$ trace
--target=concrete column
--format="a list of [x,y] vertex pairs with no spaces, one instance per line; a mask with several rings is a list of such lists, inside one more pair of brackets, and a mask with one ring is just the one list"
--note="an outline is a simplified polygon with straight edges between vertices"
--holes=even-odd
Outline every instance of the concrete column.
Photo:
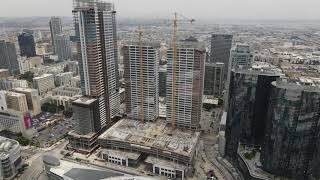
[[155,165],[153,165],[153,172],[155,175]]

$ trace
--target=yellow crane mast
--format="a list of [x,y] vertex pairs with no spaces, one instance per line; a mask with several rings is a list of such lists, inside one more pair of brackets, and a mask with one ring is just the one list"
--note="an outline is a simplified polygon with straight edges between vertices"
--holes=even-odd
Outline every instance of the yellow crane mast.
[[175,12],[174,14],[173,25],[173,31],[172,42],[173,54],[172,71],[173,71],[172,76],[172,116],[172,128],[175,129],[176,127],[176,107],[175,109],[176,103],[176,98],[175,100],[176,92],[176,75],[177,57],[177,40],[178,26],[178,22],[190,22],[191,24],[196,20],[185,18],[186,17],[179,15],[184,19],[178,19],[178,16],[179,14]]

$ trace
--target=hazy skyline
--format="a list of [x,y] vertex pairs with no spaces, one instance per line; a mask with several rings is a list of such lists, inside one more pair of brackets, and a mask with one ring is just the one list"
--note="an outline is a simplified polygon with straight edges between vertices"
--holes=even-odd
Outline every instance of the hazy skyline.
[[[210,19],[320,19],[320,13],[319,9],[320,5],[320,0],[113,0],[120,17],[144,18],[168,18],[172,16],[172,13],[176,11],[190,17],[207,20]],[[0,17],[16,17],[39,16],[72,16],[72,0],[1,0],[0,13]]]

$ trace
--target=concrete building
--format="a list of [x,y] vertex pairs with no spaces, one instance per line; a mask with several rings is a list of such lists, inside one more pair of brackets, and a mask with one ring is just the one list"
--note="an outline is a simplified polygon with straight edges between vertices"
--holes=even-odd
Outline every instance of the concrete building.
[[263,144],[263,140],[265,133],[265,129],[268,104],[272,89],[271,83],[281,76],[275,67],[262,67],[258,66],[255,68],[233,70],[231,74],[229,94],[229,105],[228,109],[225,134],[226,136],[226,155],[233,160],[237,158],[237,154],[239,143],[251,146],[260,146]]
[[166,87],[167,71],[167,65],[163,65],[159,67],[159,88],[158,86],[159,90],[159,96],[162,97],[166,97]]
[[61,35],[56,35],[55,38],[54,47],[55,45],[55,53],[57,54],[59,61],[66,61],[71,60],[72,56],[71,50],[70,37],[66,35],[60,34]]
[[50,29],[51,35],[51,41],[54,52],[55,54],[56,52],[56,46],[55,44],[57,35],[59,35],[63,33],[62,26],[62,22],[61,18],[57,17],[51,17],[50,21],[49,22]]
[[261,153],[261,161],[264,169],[267,171],[280,176],[284,176],[295,179],[306,179],[310,173],[309,169],[316,152],[316,143],[319,138],[320,118],[320,85],[308,78],[301,77],[297,79],[280,79],[277,81],[272,83],[272,90],[267,117],[266,134],[264,138],[264,142]]
[[88,97],[81,97],[81,98],[73,102],[73,110],[74,114],[73,118],[78,121],[78,126],[76,129],[76,133],[80,134],[81,135],[85,135],[94,132],[98,132],[100,131],[102,127],[99,117],[100,117],[99,112],[99,105],[97,99],[92,98]]
[[0,69],[0,79],[7,79],[10,75],[10,73],[8,69]]
[[20,49],[20,54],[21,56],[32,57],[36,56],[35,42],[34,38],[32,34],[25,32],[21,32],[23,33],[18,36],[18,40]]
[[192,166],[194,162],[195,157],[198,151],[198,147],[200,133],[186,130],[187,131],[182,131],[178,129],[171,131],[171,129],[167,127],[165,122],[159,120],[156,122],[149,122],[143,123],[139,121],[127,119],[122,119],[114,125],[99,136],[98,142],[102,150],[105,149],[119,149],[130,152],[134,152],[156,157],[159,159],[163,159],[170,163],[171,162],[187,166]]
[[249,45],[243,44],[237,44],[235,48],[231,50],[231,67],[232,69],[237,68],[249,68],[253,63],[254,58],[253,54],[250,49]]
[[33,84],[34,88],[38,90],[40,96],[44,95],[45,94],[55,88],[54,80],[54,76],[51,74],[44,74],[41,76],[33,78]]
[[41,110],[40,99],[38,91],[36,89],[24,88],[16,88],[12,90],[18,93],[25,94],[27,102],[29,112],[30,111],[32,111],[32,116],[35,116],[41,113]]
[[6,97],[6,93],[8,92],[4,91],[0,91],[0,111],[7,111],[8,107],[7,106]]
[[96,98],[88,97],[83,96],[77,100],[72,103],[72,110],[74,114],[73,117],[77,122],[77,126],[75,130],[70,132],[68,135],[69,143],[69,148],[77,151],[83,153],[90,153],[95,150],[98,146],[97,141],[98,136],[100,132],[104,126],[101,124],[99,106],[99,102]]
[[73,76],[73,72],[67,72],[63,73],[60,73],[56,75],[55,76],[55,85],[56,87],[63,86],[70,86],[71,84],[71,83]]
[[232,35],[222,34],[213,34],[211,37],[211,48],[210,59],[207,59],[212,63],[224,63],[224,72],[225,72],[224,76],[224,80],[228,79],[227,78],[227,75],[228,69],[230,66],[229,60],[230,58],[230,53],[232,45],[233,37]]
[[140,53],[139,43],[131,43],[123,47],[124,60],[125,72],[124,79],[125,77],[126,101],[126,110],[128,117],[136,120],[145,121],[155,121],[158,117],[159,113],[159,109],[158,78],[158,68],[159,57],[157,48],[159,48],[161,44],[155,44],[143,42],[141,45],[142,48]]
[[11,79],[1,79],[0,82],[0,89],[5,90],[10,90],[12,89],[21,87],[22,88],[28,88],[28,82],[25,80],[21,80],[15,79],[9,78]]
[[19,68],[17,54],[16,49],[14,43],[8,42],[3,41],[5,40],[0,40],[0,68],[3,69],[8,69],[11,75],[14,75],[19,74]]
[[76,76],[72,78],[71,83],[71,87],[78,88],[82,87],[80,85],[80,80],[81,82],[80,76]]
[[81,89],[79,88],[70,87],[66,87],[62,86],[63,87],[59,87],[52,90],[52,95],[55,96],[65,96],[72,97],[76,96],[81,95]]
[[225,67],[224,63],[206,63],[205,65],[205,69],[204,88],[204,95],[207,95],[217,97],[221,97],[224,89],[225,88],[224,84],[225,80],[224,77],[225,71]]
[[66,68],[67,72],[73,72],[74,77],[75,76],[78,76],[79,74],[79,65],[77,61],[68,61],[66,65]]
[[21,167],[22,163],[22,159],[20,150],[21,148],[18,142],[14,140],[3,137],[0,136],[0,179],[2,179],[7,180],[12,179],[17,175],[18,171]]
[[6,130],[10,131],[14,133],[22,133],[23,136],[30,139],[35,136],[37,135],[37,131],[34,129],[31,115],[29,112],[23,113],[18,111],[8,110],[6,111],[1,111],[0,114],[0,131]]
[[30,71],[30,64],[28,60],[27,61],[27,57],[19,57],[18,60],[19,70],[21,74],[25,74],[25,73]]
[[79,62],[79,69],[81,80],[81,87],[83,95],[94,97],[99,100],[100,118],[103,126],[108,126],[111,124],[111,120],[119,114],[120,101],[120,97],[117,85],[118,70],[117,67],[117,50],[115,46],[117,42],[116,39],[116,24],[115,20],[116,12],[112,3],[96,1],[85,2],[81,0],[74,0],[74,10],[73,10],[75,25],[75,29],[77,40],[77,46]]
[[177,61],[174,67],[173,60],[174,57],[173,48],[168,49],[167,54],[167,63],[168,61],[167,74],[168,72],[167,78],[166,105],[167,115],[166,122],[169,124],[173,124],[176,126],[191,129],[198,129],[202,111],[202,102],[204,73],[205,67],[204,67],[206,55],[204,43],[183,41],[178,43],[177,48]]
[[7,107],[10,109],[21,112],[23,113],[28,112],[28,106],[26,96],[25,94],[12,92],[8,91],[6,94]]

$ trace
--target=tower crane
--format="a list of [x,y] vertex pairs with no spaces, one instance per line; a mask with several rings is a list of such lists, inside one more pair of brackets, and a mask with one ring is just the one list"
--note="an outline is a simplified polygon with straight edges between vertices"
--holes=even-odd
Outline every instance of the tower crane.
[[144,80],[143,73],[143,47],[142,42],[143,30],[141,26],[139,26],[138,30],[135,31],[138,33],[139,39],[139,56],[140,64],[139,62],[140,70],[140,84],[141,100],[139,116],[141,121],[144,122],[144,106],[143,108],[144,102],[144,91],[143,84]]
[[[176,94],[176,75],[177,57],[177,40],[178,26],[178,22],[190,22],[192,25],[194,21],[195,23],[195,19],[193,19],[187,18],[175,12],[174,14],[173,25],[173,31],[172,42],[173,54],[172,71],[173,71],[172,76],[172,114],[171,112],[172,116],[171,122],[173,130],[174,129],[176,128],[176,102],[175,98]],[[182,17],[181,18],[180,20],[178,16]]]

